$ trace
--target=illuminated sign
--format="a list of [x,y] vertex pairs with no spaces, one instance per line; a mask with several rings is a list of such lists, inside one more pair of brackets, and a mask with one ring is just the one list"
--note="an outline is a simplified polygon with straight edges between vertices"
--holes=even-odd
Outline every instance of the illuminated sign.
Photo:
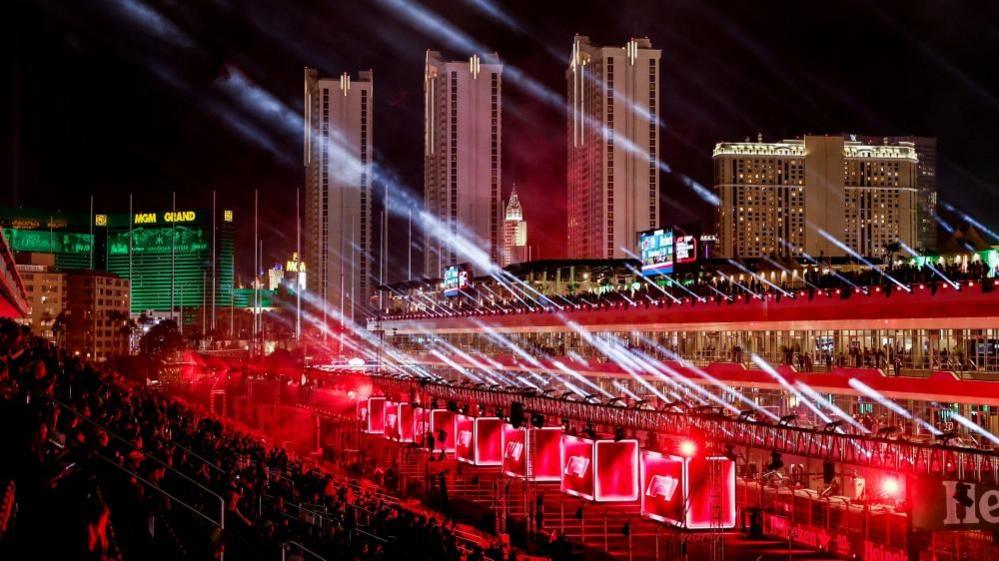
[[637,440],[631,439],[623,440],[597,440],[594,445],[594,500],[598,502],[608,502],[633,501],[638,499],[640,490],[639,444]]
[[505,451],[502,460],[503,473],[508,476],[528,478],[535,481],[560,481],[563,473],[562,458],[562,427],[516,428],[509,424],[505,424],[502,433],[502,449]]
[[502,464],[503,438],[503,421],[495,417],[479,417],[474,420],[474,464],[481,466],[498,466]]
[[88,234],[83,234],[67,232],[51,232],[44,230],[31,230],[5,229],[4,233],[12,250],[19,252],[57,253],[84,255],[91,251],[92,237]]
[[442,449],[446,452],[454,452],[456,448],[454,444],[455,440],[457,416],[453,411],[442,409],[435,409],[430,412],[430,419],[429,428],[435,439],[435,446],[438,450]]
[[594,473],[591,467],[594,450],[594,441],[569,435],[564,435],[561,440],[561,490],[568,494],[590,500],[594,500]]
[[[196,221],[197,217],[195,211],[186,210],[187,211],[170,211],[162,213],[163,222],[170,223],[183,223]],[[151,213],[135,213],[132,221],[136,224],[154,224],[158,223],[158,214],[149,212]]]
[[470,267],[466,264],[460,264],[447,267],[444,271],[443,276],[443,292],[444,296],[449,297],[455,296],[468,287],[471,279],[471,272]]
[[474,418],[464,415],[457,415],[455,422],[455,458],[460,461],[470,463],[474,463],[474,452],[472,442],[474,427]]
[[286,261],[285,269],[289,272],[306,272],[306,263],[300,260],[300,256],[297,252],[293,252],[291,260]]
[[671,230],[660,229],[639,233],[639,250],[643,275],[667,274],[673,272],[674,262],[674,249],[673,234]]
[[392,436],[396,440],[403,442],[413,442],[414,422],[413,407],[408,403],[398,403],[396,406],[396,418],[397,426]]
[[467,430],[463,430],[458,433],[458,445],[464,447],[469,447],[471,444],[472,435],[472,431]]
[[736,515],[735,502],[735,463],[726,457],[697,457],[669,456],[653,451],[643,451],[641,457],[641,480],[645,490],[641,498],[641,512],[643,516],[662,522],[689,529],[734,528]]
[[232,222],[233,220],[233,211],[231,210],[224,210],[223,213],[223,220],[226,222]]
[[521,458],[524,448],[524,443],[513,441],[507,443],[504,456],[504,460],[509,460],[513,462],[519,462]]
[[385,430],[385,413],[386,397],[370,397],[368,401],[367,432],[374,434],[384,434]]
[[697,240],[695,236],[689,235],[681,235],[675,237],[675,263],[680,264],[694,262],[697,260]]
[[590,459],[583,456],[571,456],[568,460],[566,464],[565,474],[568,475],[581,478],[586,476],[590,461]]
[[108,226],[108,214],[95,214],[95,226]]
[[680,482],[677,478],[671,476],[661,475],[653,475],[650,479],[646,491],[646,496],[662,500],[667,502],[672,500]]
[[999,487],[995,486],[926,477],[910,477],[907,484],[912,486],[908,496],[920,498],[912,502],[912,523],[914,528],[921,530],[983,530],[994,531],[999,530]]

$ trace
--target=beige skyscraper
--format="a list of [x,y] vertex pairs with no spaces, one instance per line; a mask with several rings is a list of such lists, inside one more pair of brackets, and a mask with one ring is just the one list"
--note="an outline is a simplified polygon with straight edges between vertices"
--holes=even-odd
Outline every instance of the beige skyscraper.
[[653,48],[648,38],[633,38],[621,47],[602,47],[592,44],[588,37],[577,35],[574,39],[571,58],[566,73],[568,102],[570,109],[567,127],[568,162],[567,169],[568,203],[568,253],[570,258],[621,258],[636,250],[638,232],[659,226],[659,66],[661,51]]
[[428,229],[425,235],[425,274],[430,277],[439,277],[445,267],[467,259],[455,249],[454,240],[458,234],[485,251],[493,262],[499,262],[500,256],[502,116],[502,67],[497,54],[473,55],[468,61],[446,61],[437,51],[426,51],[424,91],[425,97],[424,187],[426,209],[440,222],[441,230]]
[[327,302],[331,316],[342,305],[346,316],[363,314],[368,306],[371,268],[372,213],[371,209],[373,94],[373,76],[371,71],[361,71],[355,79],[345,72],[336,78],[320,78],[316,69],[305,68],[304,161],[306,172],[304,195],[303,252],[310,273],[307,278],[308,290]]
[[841,244],[862,255],[878,257],[885,254],[887,245],[901,241],[912,247],[917,246],[917,152],[912,142],[872,144],[837,136],[813,136],[777,142],[726,142],[717,144],[714,150],[715,191],[721,201],[716,213],[716,257],[795,256],[805,252],[813,256],[845,256],[850,254]]
[[529,260],[529,252],[527,242],[527,223],[523,217],[523,209],[516,191],[516,186],[514,186],[509,199],[505,206],[503,228],[503,241],[501,265],[504,266]]

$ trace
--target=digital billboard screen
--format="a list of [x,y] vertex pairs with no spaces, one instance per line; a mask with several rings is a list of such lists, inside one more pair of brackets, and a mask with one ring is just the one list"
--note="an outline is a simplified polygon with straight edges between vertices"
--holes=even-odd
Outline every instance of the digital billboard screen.
[[466,264],[458,264],[446,268],[443,273],[443,292],[444,296],[449,297],[457,296],[462,291],[469,287],[471,276],[471,268]]
[[673,272],[674,264],[674,240],[672,230],[658,229],[640,233],[639,238],[639,250],[643,275],[669,274]]
[[675,264],[691,263],[697,261],[698,255],[698,242],[696,236],[690,235],[676,235],[674,242],[674,246]]

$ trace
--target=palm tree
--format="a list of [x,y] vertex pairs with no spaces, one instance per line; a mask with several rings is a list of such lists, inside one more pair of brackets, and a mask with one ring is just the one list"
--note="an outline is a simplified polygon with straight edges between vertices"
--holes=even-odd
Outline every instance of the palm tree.
[[52,332],[58,348],[62,348],[63,344],[63,338],[65,334],[67,323],[67,314],[65,309],[62,309],[54,320],[52,326]]

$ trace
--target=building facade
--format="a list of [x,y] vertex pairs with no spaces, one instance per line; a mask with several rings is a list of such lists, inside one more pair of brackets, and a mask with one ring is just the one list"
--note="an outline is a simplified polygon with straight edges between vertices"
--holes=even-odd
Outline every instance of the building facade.
[[22,280],[27,294],[31,309],[28,319],[32,333],[48,340],[55,340],[57,333],[64,329],[64,318],[59,318],[66,305],[66,274],[55,270],[55,254],[19,254],[16,269]]
[[206,306],[227,307],[231,304],[235,263],[234,212],[226,209],[191,209],[140,211],[132,213],[94,213],[92,225],[90,215],[85,213],[52,213],[42,210],[20,209],[1,209],[0,222],[15,254],[41,254],[50,256],[57,272],[86,271],[109,272],[131,281],[130,313],[159,312]]
[[715,248],[716,257],[814,256],[841,257],[855,253],[870,257],[884,257],[893,243],[902,242],[912,247],[918,246],[917,153],[912,142],[871,144],[840,136],[806,136],[802,139],[767,142],[718,143],[713,151],[715,191],[721,202],[716,210],[715,231],[718,238]]
[[130,310],[129,291],[129,281],[110,273],[87,271],[70,271],[65,274],[65,315],[66,319],[65,348],[70,353],[90,360],[103,361],[113,356],[129,354],[130,333],[128,323]]
[[349,317],[366,314],[371,287],[372,252],[373,102],[373,72],[361,71],[355,80],[346,72],[335,78],[322,78],[315,69],[305,68],[304,159],[305,172],[303,242],[304,258],[315,273],[308,276],[308,290],[325,302],[324,315],[335,317],[340,309]]
[[577,35],[574,39],[572,54],[566,74],[568,103],[571,107],[567,128],[568,254],[569,258],[623,258],[637,249],[637,232],[656,228],[659,224],[659,91],[661,50],[653,49],[648,38],[631,39],[624,47],[602,47],[592,44],[588,37]]
[[501,266],[528,261],[530,257],[527,241],[527,223],[523,217],[523,209],[516,191],[515,185],[509,199],[504,208],[503,237],[503,242],[501,258]]
[[425,61],[424,97],[425,104],[424,171],[425,206],[435,223],[425,228],[424,253],[425,275],[438,278],[445,267],[469,259],[459,254],[454,241],[459,236],[483,250],[493,262],[500,262],[501,243],[502,79],[503,67],[496,53],[472,56],[468,61],[447,61],[437,51],[427,51]]

